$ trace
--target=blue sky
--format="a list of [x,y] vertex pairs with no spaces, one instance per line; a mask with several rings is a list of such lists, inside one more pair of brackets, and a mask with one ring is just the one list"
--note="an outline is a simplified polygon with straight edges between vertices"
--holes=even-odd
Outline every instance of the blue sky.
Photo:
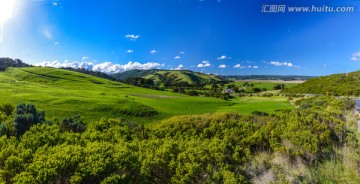
[[[0,57],[19,58],[28,63],[59,67],[63,66],[82,67],[98,71],[111,72],[120,72],[136,68],[186,69],[208,73],[231,75],[267,74],[290,75],[324,75],[360,70],[360,1],[356,0],[204,0],[64,0],[9,0],[16,1],[12,17],[3,22],[3,37],[0,43]],[[339,13],[339,12],[295,13],[286,11],[277,13],[261,12],[265,5],[306,6],[329,6],[333,7],[346,6],[354,7],[354,12]]]

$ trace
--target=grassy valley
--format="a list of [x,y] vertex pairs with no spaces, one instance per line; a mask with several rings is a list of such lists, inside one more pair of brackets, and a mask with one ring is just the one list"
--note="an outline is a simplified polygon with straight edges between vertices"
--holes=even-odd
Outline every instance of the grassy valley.
[[60,69],[31,67],[32,68],[10,68],[5,72],[0,72],[0,85],[3,86],[0,97],[2,101],[16,104],[21,102],[32,103],[41,109],[46,110],[48,117],[60,118],[69,117],[79,114],[87,121],[98,120],[102,118],[116,118],[123,117],[127,118],[144,119],[148,121],[170,117],[175,115],[198,114],[218,112],[238,112],[251,113],[252,109],[256,109],[260,111],[273,112],[277,109],[291,109],[293,108],[287,99],[283,97],[271,98],[250,98],[245,97],[241,98],[235,98],[228,101],[213,98],[195,97],[168,92],[147,89],[99,78],[84,74]]
[[[69,70],[37,67],[17,68],[10,68],[0,74],[0,183],[70,183],[74,184],[87,183],[232,183],[325,183],[360,183],[360,173],[358,169],[360,158],[359,136],[356,120],[352,113],[355,103],[350,98],[336,99],[328,96],[305,98],[299,98],[290,102],[288,98],[279,93],[280,89],[289,90],[297,88],[298,84],[268,81],[240,81],[209,84],[199,91],[220,91],[227,88],[234,89],[227,100],[200,95],[192,96],[164,90],[156,90],[134,86]],[[185,80],[182,72],[163,75],[174,81]],[[255,88],[262,89],[262,92],[253,92]],[[195,89],[185,88],[185,92]]]

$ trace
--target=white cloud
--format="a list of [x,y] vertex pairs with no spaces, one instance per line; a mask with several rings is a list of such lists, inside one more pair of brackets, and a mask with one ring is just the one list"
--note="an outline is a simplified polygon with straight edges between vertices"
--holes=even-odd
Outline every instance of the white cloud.
[[218,68],[226,68],[227,66],[223,64],[221,66],[220,64]]
[[154,68],[158,68],[164,66],[164,64],[162,64],[154,62],[149,62],[142,64],[143,63],[129,61],[128,63],[123,65],[119,64],[114,64],[110,62],[106,62],[94,65],[92,62],[66,62],[66,61],[62,63],[56,60],[51,62],[46,61],[35,65],[37,66],[50,67],[58,68],[65,67],[69,67],[79,69],[84,69],[101,72],[108,73],[118,73],[126,71],[135,69],[148,70]]
[[197,67],[201,68],[206,67],[210,67],[211,65],[209,61],[203,61],[202,63],[197,65]]
[[223,55],[221,56],[216,59],[221,60],[231,59],[232,58],[224,55]]
[[66,68],[68,67],[78,69],[83,69],[92,70],[93,68],[93,63],[89,62],[69,62],[66,60],[62,63],[56,60],[51,62],[46,61],[38,64],[34,64],[37,66],[49,67],[60,68],[62,67]]
[[359,61],[360,59],[360,52],[352,54],[352,56],[351,60],[354,61]]
[[270,64],[276,66],[283,66],[290,67],[299,68],[299,66],[294,66],[293,63],[289,62],[285,62],[271,61]]
[[181,64],[176,68],[173,70],[183,70],[184,68],[185,67]]
[[179,54],[184,55],[185,53],[186,52],[183,51],[179,52]]
[[258,69],[260,67],[255,65],[254,66],[250,65],[246,66],[242,66],[241,64],[235,64],[237,65],[233,66],[233,68],[237,68],[241,69],[248,68]]
[[87,56],[83,56],[82,59],[83,61],[89,59],[89,57]]
[[57,2],[53,2],[53,5],[56,6],[59,4]]
[[135,50],[130,50],[130,49],[125,52],[129,53],[133,53],[134,51]]
[[179,56],[175,56],[174,59],[181,59],[181,57]]
[[132,41],[136,41],[140,36],[140,35],[129,34],[124,37]]
[[232,68],[245,68],[245,66],[240,65],[242,64],[237,64]]
[[47,39],[51,40],[52,39],[52,35],[48,30],[44,30],[43,33],[43,34]]
[[154,54],[158,52],[159,51],[157,51],[154,49],[149,52],[152,54]]

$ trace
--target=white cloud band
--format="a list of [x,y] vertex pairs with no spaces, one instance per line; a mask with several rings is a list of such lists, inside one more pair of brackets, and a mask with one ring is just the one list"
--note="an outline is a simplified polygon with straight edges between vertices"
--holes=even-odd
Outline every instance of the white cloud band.
[[93,63],[89,62],[64,62],[62,63],[58,61],[52,61],[50,62],[46,61],[35,65],[37,66],[50,67],[59,68],[64,67],[68,67],[78,69],[84,69],[111,74],[114,73],[120,73],[126,71],[135,69],[148,70],[154,68],[158,68],[164,66],[164,64],[162,64],[154,62],[149,62],[142,64],[143,63],[129,61],[128,63],[123,65],[119,64],[114,64],[110,62],[106,62],[94,65]]

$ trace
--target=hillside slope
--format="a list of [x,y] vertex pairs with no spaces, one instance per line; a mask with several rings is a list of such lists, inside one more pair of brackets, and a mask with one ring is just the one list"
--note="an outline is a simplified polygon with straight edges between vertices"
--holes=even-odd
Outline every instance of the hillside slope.
[[360,94],[360,70],[355,72],[348,73],[342,74],[338,74],[327,76],[310,79],[305,82],[294,87],[289,89],[284,90],[283,92],[288,93],[300,93],[319,94],[340,95],[340,96],[344,95],[348,95],[359,96]]
[[221,81],[225,80],[223,79],[218,76],[209,74],[205,74],[197,72],[193,72],[188,70],[163,70],[154,69],[150,70],[135,70],[127,71],[122,73],[111,75],[114,77],[122,81],[124,81],[128,78],[133,77],[139,77],[147,79],[152,79],[156,83],[175,83],[186,82],[190,84],[201,83],[209,83],[212,81]]
[[48,118],[54,117],[58,118],[71,117],[78,114],[87,121],[91,121],[98,120],[102,118],[123,118],[138,121],[152,122],[152,121],[178,115],[202,114],[206,113],[223,112],[242,112],[251,113],[253,109],[248,107],[249,105],[258,107],[260,111],[272,112],[277,109],[289,108],[293,108],[287,100],[282,98],[265,99],[265,98],[247,100],[241,98],[228,101],[213,98],[199,97],[193,97],[170,92],[153,90],[136,87],[80,73],[61,69],[49,68],[31,67],[29,68],[9,68],[4,72],[0,72],[0,101],[10,103],[15,105],[21,102],[32,103],[41,110],[45,110]]

